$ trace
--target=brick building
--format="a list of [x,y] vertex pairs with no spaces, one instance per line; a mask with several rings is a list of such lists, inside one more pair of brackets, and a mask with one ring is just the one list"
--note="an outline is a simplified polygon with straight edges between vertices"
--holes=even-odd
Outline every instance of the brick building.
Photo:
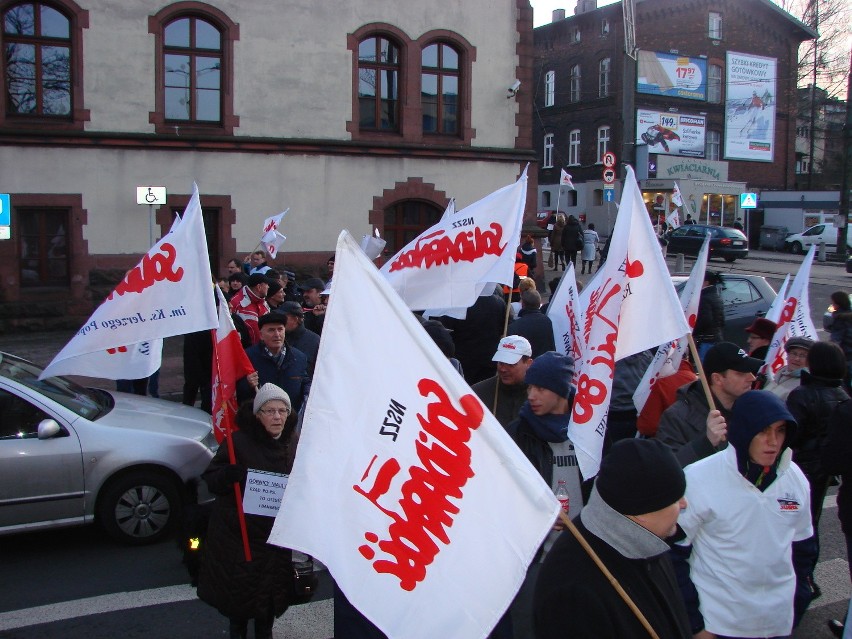
[[[289,237],[275,265],[319,273],[343,228],[358,236],[378,229],[394,251],[439,218],[451,196],[460,208],[515,180],[534,157],[531,131],[532,97],[529,90],[506,94],[517,78],[525,88],[532,86],[532,12],[528,0],[472,1],[331,3],[322,0],[254,1],[0,0],[3,104],[0,110],[0,192],[11,194],[10,239],[0,239],[0,331],[20,326],[77,325],[149,247],[149,207],[136,205],[137,186],[166,186],[167,199],[154,209],[153,238],[160,237],[187,203],[193,181],[199,186],[214,277],[224,272],[230,257],[242,257],[257,246],[263,219],[290,207],[283,232]],[[536,174],[530,176],[530,213],[534,209]]]
[[[552,23],[535,28],[536,74],[534,137],[541,161],[538,209],[560,209],[595,222],[599,229],[611,229],[616,209],[609,199],[619,200],[619,184],[608,194],[602,179],[604,152],[613,152],[619,161],[635,165],[650,215],[668,212],[674,179],[692,206],[692,216],[718,224],[728,224],[741,215],[738,195],[746,190],[794,188],[796,174],[796,69],[799,44],[817,33],[767,0],[712,1],[634,0],[635,50],[626,57],[624,8],[622,2],[597,8],[595,0],[579,0],[573,17],[556,10]],[[577,190],[558,189],[560,168],[570,173]]]

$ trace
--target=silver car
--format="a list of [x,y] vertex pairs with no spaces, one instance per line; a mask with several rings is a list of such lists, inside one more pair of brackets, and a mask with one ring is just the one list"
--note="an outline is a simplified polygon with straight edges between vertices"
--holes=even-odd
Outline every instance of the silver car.
[[96,521],[113,537],[125,542],[136,544],[158,541],[170,533],[187,500],[196,499],[198,479],[217,449],[208,413],[173,402],[84,387],[60,376],[38,381],[41,368],[27,361],[0,351],[0,535],[40,529],[79,525]]

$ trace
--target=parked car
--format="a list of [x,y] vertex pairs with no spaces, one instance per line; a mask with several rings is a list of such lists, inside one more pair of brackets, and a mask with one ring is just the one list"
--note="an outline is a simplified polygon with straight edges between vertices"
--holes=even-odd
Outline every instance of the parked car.
[[217,446],[212,430],[210,414],[173,402],[81,386],[64,377],[38,378],[42,369],[30,362],[0,351],[0,535],[40,529],[82,525],[96,520],[112,537],[133,544],[149,543],[165,538],[178,520],[184,504],[197,497],[198,479],[211,460]]
[[784,241],[785,249],[795,254],[800,254],[807,251],[811,245],[815,244],[819,247],[820,243],[825,243],[827,247],[836,247],[837,239],[837,229],[833,223],[824,223],[812,226],[801,233],[796,233],[788,235]]
[[669,254],[680,253],[687,255],[697,255],[707,234],[711,235],[710,246],[710,258],[718,257],[730,262],[747,257],[749,245],[747,237],[740,231],[734,228],[694,224],[696,225],[683,225],[673,231],[670,235],[667,250]]
[[[745,330],[755,318],[764,316],[775,299],[776,292],[764,277],[751,275],[732,273],[721,273],[722,284],[718,286],[723,303],[725,318],[725,326],[723,332],[724,339],[745,347],[747,335]],[[671,278],[679,295],[688,278],[688,275],[675,275]]]

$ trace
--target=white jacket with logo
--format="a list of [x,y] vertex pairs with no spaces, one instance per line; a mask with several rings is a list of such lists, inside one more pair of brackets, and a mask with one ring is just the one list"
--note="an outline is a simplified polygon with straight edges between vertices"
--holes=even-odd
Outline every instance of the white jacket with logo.
[[768,637],[789,635],[792,629],[794,592],[796,579],[792,563],[792,542],[809,538],[813,533],[811,524],[808,481],[798,466],[791,461],[791,450],[784,450],[778,467],[776,479],[762,492],[738,472],[736,450],[731,446],[685,468],[687,508],[682,511],[678,521],[693,548],[690,560],[690,577],[698,592],[706,630],[719,635],[739,637]]

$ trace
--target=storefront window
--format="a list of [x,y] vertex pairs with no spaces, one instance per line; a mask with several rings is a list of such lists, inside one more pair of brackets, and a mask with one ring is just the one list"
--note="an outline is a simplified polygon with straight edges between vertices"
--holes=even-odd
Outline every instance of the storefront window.
[[704,194],[702,201],[702,205],[700,218],[705,221],[709,210],[709,224],[724,226],[731,226],[735,220],[737,212],[736,207],[736,197],[733,195],[715,194]]

